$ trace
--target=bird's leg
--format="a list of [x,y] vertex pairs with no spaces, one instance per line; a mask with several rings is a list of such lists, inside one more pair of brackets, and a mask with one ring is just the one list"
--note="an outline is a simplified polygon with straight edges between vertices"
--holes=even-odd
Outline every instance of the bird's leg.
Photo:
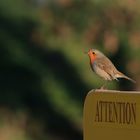
[[95,90],[96,91],[104,91],[108,89],[105,87],[107,83],[107,81],[105,81],[105,82],[100,88]]
[[105,82],[101,87],[100,89],[105,90],[103,89],[108,89],[106,87],[107,81],[105,81]]

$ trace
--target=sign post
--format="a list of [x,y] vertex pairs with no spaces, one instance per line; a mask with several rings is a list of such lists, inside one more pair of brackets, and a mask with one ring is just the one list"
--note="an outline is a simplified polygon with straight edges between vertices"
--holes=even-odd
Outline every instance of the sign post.
[[88,94],[85,100],[84,109],[84,140],[140,140],[140,92],[121,91],[101,90],[93,90],[88,93]]

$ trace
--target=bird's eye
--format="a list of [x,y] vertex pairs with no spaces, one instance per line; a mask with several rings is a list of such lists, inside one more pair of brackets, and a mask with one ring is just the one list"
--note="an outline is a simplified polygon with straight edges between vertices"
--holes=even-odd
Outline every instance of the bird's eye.
[[95,54],[93,51],[92,54]]

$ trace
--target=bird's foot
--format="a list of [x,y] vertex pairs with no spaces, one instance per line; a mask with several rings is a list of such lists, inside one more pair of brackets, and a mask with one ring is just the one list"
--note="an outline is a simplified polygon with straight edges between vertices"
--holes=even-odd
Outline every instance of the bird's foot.
[[104,91],[108,89],[103,85],[101,88],[95,89],[94,88],[95,93],[97,91]]
[[107,89],[104,84],[103,86],[101,86],[100,90],[107,90]]
[[96,91],[103,91],[108,89],[104,86],[106,85],[101,86],[98,90],[97,88]]

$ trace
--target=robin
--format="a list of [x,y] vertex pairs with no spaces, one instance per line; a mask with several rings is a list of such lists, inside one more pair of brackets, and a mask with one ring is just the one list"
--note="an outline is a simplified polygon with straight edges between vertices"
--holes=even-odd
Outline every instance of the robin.
[[[124,78],[131,81],[131,82],[135,83],[135,81],[124,74],[117,70],[113,63],[101,52],[98,50],[94,49],[90,49],[88,52],[88,55],[90,59],[90,64],[92,69],[95,73],[106,81],[108,81],[117,80],[118,82],[118,78]],[[104,84],[103,86],[100,88],[104,88]]]

